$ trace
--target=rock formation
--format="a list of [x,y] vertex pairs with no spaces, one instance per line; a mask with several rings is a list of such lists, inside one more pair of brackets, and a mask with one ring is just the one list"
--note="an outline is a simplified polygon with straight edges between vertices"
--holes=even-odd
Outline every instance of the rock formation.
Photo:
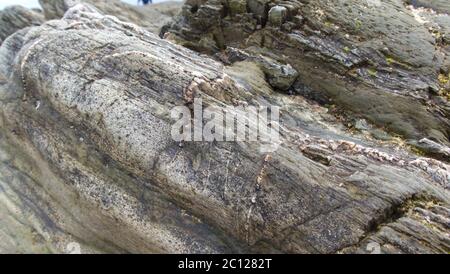
[[[382,13],[374,7],[365,8],[354,0],[350,7],[342,1],[331,6],[327,1],[291,1],[241,0],[217,1],[186,1],[180,16],[162,31],[163,40],[150,32],[145,24],[138,26],[129,20],[99,13],[99,8],[86,4],[73,5],[62,18],[13,33],[0,47],[0,232],[0,253],[22,252],[53,253],[69,252],[75,242],[83,253],[172,253],[230,253],[253,252],[295,253],[371,253],[374,246],[384,253],[448,253],[450,249],[450,180],[447,101],[441,93],[445,86],[447,42],[438,39],[418,22],[402,1],[382,1]],[[280,106],[280,141],[278,149],[262,151],[263,142],[178,142],[171,139],[172,109],[176,106],[191,106],[193,97],[202,98],[204,105],[227,109],[232,106]],[[51,9],[44,4],[44,14],[50,19],[66,8]],[[368,19],[357,24],[358,16],[349,16],[350,11]],[[392,136],[392,131],[401,134],[402,138]]]
[[30,26],[40,25],[45,21],[43,15],[39,13],[25,8],[21,6],[11,6],[0,11],[0,45],[9,36],[17,31]]
[[119,0],[39,0],[47,19],[57,19],[62,18],[65,12],[71,7],[80,3],[88,3],[96,8],[104,14],[112,15],[123,21],[135,23],[154,33],[159,33],[162,26],[170,22],[172,17],[177,14],[182,4],[180,2],[170,1],[154,4],[150,6],[138,7],[122,2]]
[[[448,1],[414,1],[415,7],[399,0],[380,1],[376,0],[352,1],[344,0],[294,1],[247,0],[222,1],[216,0],[188,0],[177,18],[164,35],[173,41],[198,51],[213,54],[229,47],[239,48],[254,56],[266,55],[281,63],[290,65],[299,72],[298,80],[291,87],[291,91],[328,105],[335,105],[355,117],[364,118],[376,125],[401,136],[427,153],[426,147],[420,146],[419,140],[427,138],[446,147],[449,143],[449,105],[448,101],[450,62],[449,32],[450,18],[447,14],[438,14],[434,11],[423,8],[425,2],[432,2],[448,13]],[[211,16],[218,20],[210,20]]]

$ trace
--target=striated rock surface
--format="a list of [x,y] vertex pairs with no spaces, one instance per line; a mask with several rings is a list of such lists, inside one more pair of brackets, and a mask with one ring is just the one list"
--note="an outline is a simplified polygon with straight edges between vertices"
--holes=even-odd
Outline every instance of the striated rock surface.
[[[450,130],[448,93],[449,89],[450,51],[448,42],[450,22],[448,1],[433,1],[367,0],[361,1],[339,0],[320,0],[316,1],[298,0],[283,1],[275,0],[247,0],[247,10],[234,8],[235,1],[203,0],[187,0],[181,12],[164,35],[168,39],[197,51],[214,55],[230,48],[237,48],[254,57],[262,55],[267,56],[282,64],[289,65],[299,73],[298,78],[290,88],[292,93],[303,95],[324,105],[333,106],[350,116],[362,118],[377,126],[412,142],[427,138],[445,146],[449,145]],[[211,16],[218,19],[210,21]]]
[[419,7],[430,8],[440,13],[444,13],[449,14],[450,12],[450,4],[448,1],[444,0],[407,0],[406,2],[415,6],[415,7]]
[[27,27],[39,25],[44,22],[44,18],[42,14],[25,8],[21,6],[10,6],[0,11],[0,44],[9,36],[15,32],[22,29]]
[[[389,93],[389,83],[401,86],[400,82],[369,82],[358,54],[334,52],[337,41],[317,34],[288,33],[273,29],[250,30],[245,35],[254,46],[241,46],[245,51],[230,48],[214,56],[220,62],[160,38],[139,26],[100,14],[92,6],[81,4],[69,9],[63,18],[15,33],[0,47],[0,228],[0,253],[31,252],[55,253],[70,252],[74,243],[79,244],[83,253],[140,253],[144,252],[219,253],[259,252],[310,253],[384,252],[389,253],[448,253],[450,249],[448,222],[450,218],[450,166],[439,160],[417,156],[396,140],[379,141],[362,132],[352,132],[326,109],[300,96],[278,91],[270,77],[283,70],[299,89],[318,77],[323,77],[318,85],[331,84],[334,78],[339,86],[351,80],[365,84],[366,104],[380,98],[384,110],[387,104],[408,101],[418,120],[427,116],[433,125],[424,120],[420,131],[412,126],[417,121],[406,115],[404,121],[419,135],[435,128],[437,137],[445,136],[445,123],[431,112],[420,109],[420,100],[406,92]],[[174,142],[171,137],[171,110],[174,106],[189,105],[194,96],[202,98],[205,106],[262,106],[270,104],[281,108],[281,142],[278,149],[269,153],[261,150],[262,142]],[[232,36],[233,27],[265,21],[265,9],[258,17],[248,14],[223,29],[223,44],[244,43],[242,33]],[[439,65],[427,60],[427,44],[421,44],[425,55],[404,57],[425,67],[415,70],[427,86],[434,84],[435,70],[425,70]],[[196,15],[187,21],[209,33],[209,26],[203,24],[207,15],[218,15],[224,11],[216,2],[197,6]],[[283,48],[291,57],[303,51],[304,57],[295,59],[279,56],[274,43],[287,43]],[[353,76],[338,74],[353,64],[362,72]],[[435,137],[435,141],[421,140],[427,146],[443,145],[446,141]],[[306,19],[309,4],[288,2],[286,6],[304,7]],[[211,24],[228,22],[226,17],[209,17]],[[268,2],[258,0],[253,7],[259,12]],[[358,128],[363,130],[371,126],[359,119]],[[414,71],[402,68],[406,81]],[[209,50],[216,53],[221,46],[215,42]],[[189,28],[181,39],[187,39],[195,29]],[[264,37],[264,47],[252,40]],[[397,108],[392,108],[390,116],[398,118]],[[182,12],[195,12],[187,3]],[[191,47],[201,43],[192,37]],[[353,97],[364,96],[353,89]],[[275,33],[287,39],[277,41]],[[292,42],[299,47],[289,51]],[[349,91],[339,90],[344,97]]]
[[44,11],[45,16],[48,20],[53,19],[60,19],[69,8],[80,3],[87,3],[93,6],[103,13],[103,14],[112,15],[124,21],[131,22],[143,27],[154,33],[159,33],[162,26],[170,22],[172,17],[177,14],[182,4],[181,2],[173,1],[169,1],[160,3],[156,3],[148,6],[134,6],[123,2],[119,0],[39,0],[40,3]]

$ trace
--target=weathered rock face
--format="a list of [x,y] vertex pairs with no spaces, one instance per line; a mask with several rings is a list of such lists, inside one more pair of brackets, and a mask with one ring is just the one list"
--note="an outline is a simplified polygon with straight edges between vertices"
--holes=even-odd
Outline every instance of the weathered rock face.
[[[290,64],[299,74],[297,81],[291,88],[292,92],[301,94],[329,105],[335,105],[354,116],[358,116],[414,142],[424,138],[430,139],[448,147],[450,134],[448,91],[450,57],[448,38],[449,16],[443,13],[437,14],[432,9],[414,8],[426,5],[420,3],[430,3],[429,7],[439,7],[439,12],[449,12],[448,1],[414,1],[415,6],[409,6],[401,0],[377,1],[322,0],[316,1],[297,0],[285,1],[265,1],[247,0],[247,11],[231,12],[230,2],[213,0],[193,1],[187,0],[181,13],[165,35],[168,39],[198,51],[214,54],[228,47],[238,48],[253,56],[266,55],[283,64]],[[205,10],[222,10],[216,20],[208,20],[209,24],[197,23],[207,20],[212,15]]]
[[448,1],[444,0],[407,0],[406,2],[415,6],[418,7],[430,8],[440,13],[446,13],[448,14],[450,10],[450,4]]
[[0,11],[0,44],[9,36],[15,32],[22,29],[31,26],[41,25],[44,21],[43,15],[39,13],[25,8],[21,6],[11,6]]
[[80,1],[74,0],[39,0],[39,3],[43,9],[45,17],[47,20],[58,19],[62,18],[65,13],[71,6],[75,5],[75,4]]
[[60,19],[69,8],[80,3],[88,3],[96,8],[104,14],[112,15],[124,21],[134,23],[145,28],[154,33],[159,33],[162,26],[168,23],[175,14],[177,14],[182,4],[181,2],[171,1],[153,4],[153,5],[144,7],[140,6],[139,7],[128,4],[118,0],[39,0],[40,3],[44,10],[45,16],[48,20],[53,19]]
[[268,13],[268,21],[271,26],[276,27],[281,27],[284,22],[286,21],[287,13],[287,8],[282,6],[281,6],[278,5],[271,8]]
[[[111,16],[103,16],[89,6],[77,5],[68,11],[62,20],[49,21],[41,26],[18,31],[0,47],[0,227],[0,252],[64,252],[71,242],[80,243],[82,252],[279,252],[306,253],[369,252],[367,244],[379,244],[382,252],[423,253],[448,253],[450,249],[448,230],[449,210],[449,166],[437,160],[415,156],[394,142],[378,142],[359,133],[351,133],[325,109],[302,98],[274,91],[268,79],[267,58],[232,49],[220,57],[229,62],[227,66],[158,37],[135,25],[122,22]],[[238,105],[260,106],[269,104],[281,107],[281,145],[275,152],[267,153],[260,150],[261,142],[174,142],[170,133],[173,122],[170,112],[174,106],[189,105],[193,96],[201,97],[205,105],[233,106]],[[216,13],[221,9],[199,6],[197,12]],[[285,62],[275,61],[281,70],[290,68]]]

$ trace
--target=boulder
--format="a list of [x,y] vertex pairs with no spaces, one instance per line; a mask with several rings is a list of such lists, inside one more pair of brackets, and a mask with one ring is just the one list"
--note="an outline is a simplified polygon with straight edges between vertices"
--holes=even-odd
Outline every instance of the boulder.
[[[247,253],[266,252],[301,253],[370,253],[373,249],[382,253],[449,253],[448,221],[450,217],[449,166],[445,162],[419,156],[393,142],[380,143],[363,135],[351,132],[326,109],[299,96],[291,96],[274,91],[266,80],[263,68],[244,55],[255,56],[258,48],[234,56],[235,62],[227,65],[160,38],[143,28],[100,13],[89,5],[79,4],[68,10],[63,18],[18,31],[0,46],[0,228],[0,253],[67,253],[75,249],[83,253]],[[280,108],[280,141],[274,150],[266,150],[263,140],[236,142],[178,142],[171,137],[171,130],[174,123],[171,113],[175,106],[190,106],[194,97],[202,98],[204,105],[232,111],[233,106],[249,107],[276,106]],[[262,118],[258,115],[248,119],[251,126]]]
[[269,58],[265,57],[260,59],[260,64],[261,62],[264,71],[268,79],[269,84],[274,88],[283,91],[287,91],[293,84],[298,77],[299,73],[288,64],[286,65],[281,64]]
[[278,6],[276,6],[272,7],[269,11],[268,16],[268,20],[270,25],[276,27],[281,27],[281,26],[286,20],[287,14],[287,10],[285,7],[276,5]]
[[19,30],[27,27],[39,25],[44,22],[44,18],[41,13],[27,9],[21,6],[17,6],[17,5],[8,7],[0,11],[0,44],[9,36],[15,32]]
[[[450,49],[448,43],[449,15],[442,13],[449,1],[412,1],[414,5],[395,0],[377,1],[320,0],[316,1],[276,0],[269,1],[249,0],[248,5],[251,16],[256,19],[265,18],[269,10],[268,22],[259,20],[260,25],[253,29],[248,28],[245,20],[226,16],[219,18],[217,33],[224,33],[219,46],[197,47],[198,41],[212,31],[198,28],[179,15],[167,31],[190,48],[212,55],[228,47],[238,48],[256,57],[260,55],[268,57],[282,64],[288,64],[299,73],[298,85],[309,91],[301,95],[306,96],[313,95],[308,99],[327,98],[319,101],[332,105],[336,105],[339,110],[338,116],[357,116],[390,133],[401,136],[406,141],[418,141],[424,138],[434,140],[443,146],[449,146],[450,133],[449,104],[445,83],[439,79],[448,74],[450,66]],[[232,26],[233,35],[226,35],[229,31],[228,26]]]
[[136,6],[125,3],[119,0],[39,0],[39,2],[42,7],[47,20],[55,19],[59,19],[63,17],[65,12],[70,8],[80,3],[86,3],[93,6],[104,14],[115,16],[121,20],[127,22],[131,22],[143,27],[152,32],[158,34],[163,26],[169,22],[173,16],[179,12],[182,5],[182,2],[172,1],[168,1],[160,3],[156,3],[148,6]]

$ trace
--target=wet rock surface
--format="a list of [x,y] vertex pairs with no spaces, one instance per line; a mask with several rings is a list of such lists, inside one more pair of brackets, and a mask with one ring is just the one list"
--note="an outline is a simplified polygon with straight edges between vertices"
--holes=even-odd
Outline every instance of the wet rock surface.
[[[446,131],[445,100],[435,107],[445,80],[443,62],[433,62],[426,58],[437,55],[444,57],[433,35],[418,25],[417,35],[407,39],[430,39],[430,43],[397,45],[402,56],[385,60],[374,46],[400,29],[387,28],[385,36],[368,38],[362,31],[340,33],[333,24],[340,20],[344,29],[344,8],[335,4],[328,10],[316,10],[328,1],[276,2],[248,1],[244,14],[241,1],[233,1],[233,13],[227,14],[229,1],[187,1],[175,23],[161,34],[167,39],[161,39],[143,27],[101,13],[92,5],[78,4],[69,9],[62,19],[49,21],[37,27],[23,29],[10,36],[0,47],[0,228],[0,253],[66,253],[74,243],[79,244],[83,253],[241,253],[249,252],[302,253],[444,253],[450,252],[448,222],[450,215],[450,173],[447,140],[441,138]],[[278,149],[266,152],[264,142],[175,142],[171,137],[172,118],[170,112],[174,106],[190,105],[193,96],[201,97],[205,106],[280,106],[280,143]],[[370,114],[382,115],[386,119],[399,119],[408,130],[402,133],[411,139],[410,144],[385,132]],[[286,21],[278,28],[268,26],[268,12],[276,5],[286,7]],[[391,12],[407,9],[402,1],[383,1],[394,7]],[[423,55],[416,56],[400,48],[423,47]],[[334,110],[343,106],[355,115],[349,119]],[[172,41],[211,55],[204,55],[176,44]],[[417,22],[406,16],[398,24]],[[435,86],[437,93],[422,94]],[[377,25],[380,14],[372,12]],[[331,22],[312,18],[326,16]],[[429,151],[433,158],[423,156],[423,151]],[[393,70],[380,70],[389,64]],[[352,2],[357,10],[364,7]]]

